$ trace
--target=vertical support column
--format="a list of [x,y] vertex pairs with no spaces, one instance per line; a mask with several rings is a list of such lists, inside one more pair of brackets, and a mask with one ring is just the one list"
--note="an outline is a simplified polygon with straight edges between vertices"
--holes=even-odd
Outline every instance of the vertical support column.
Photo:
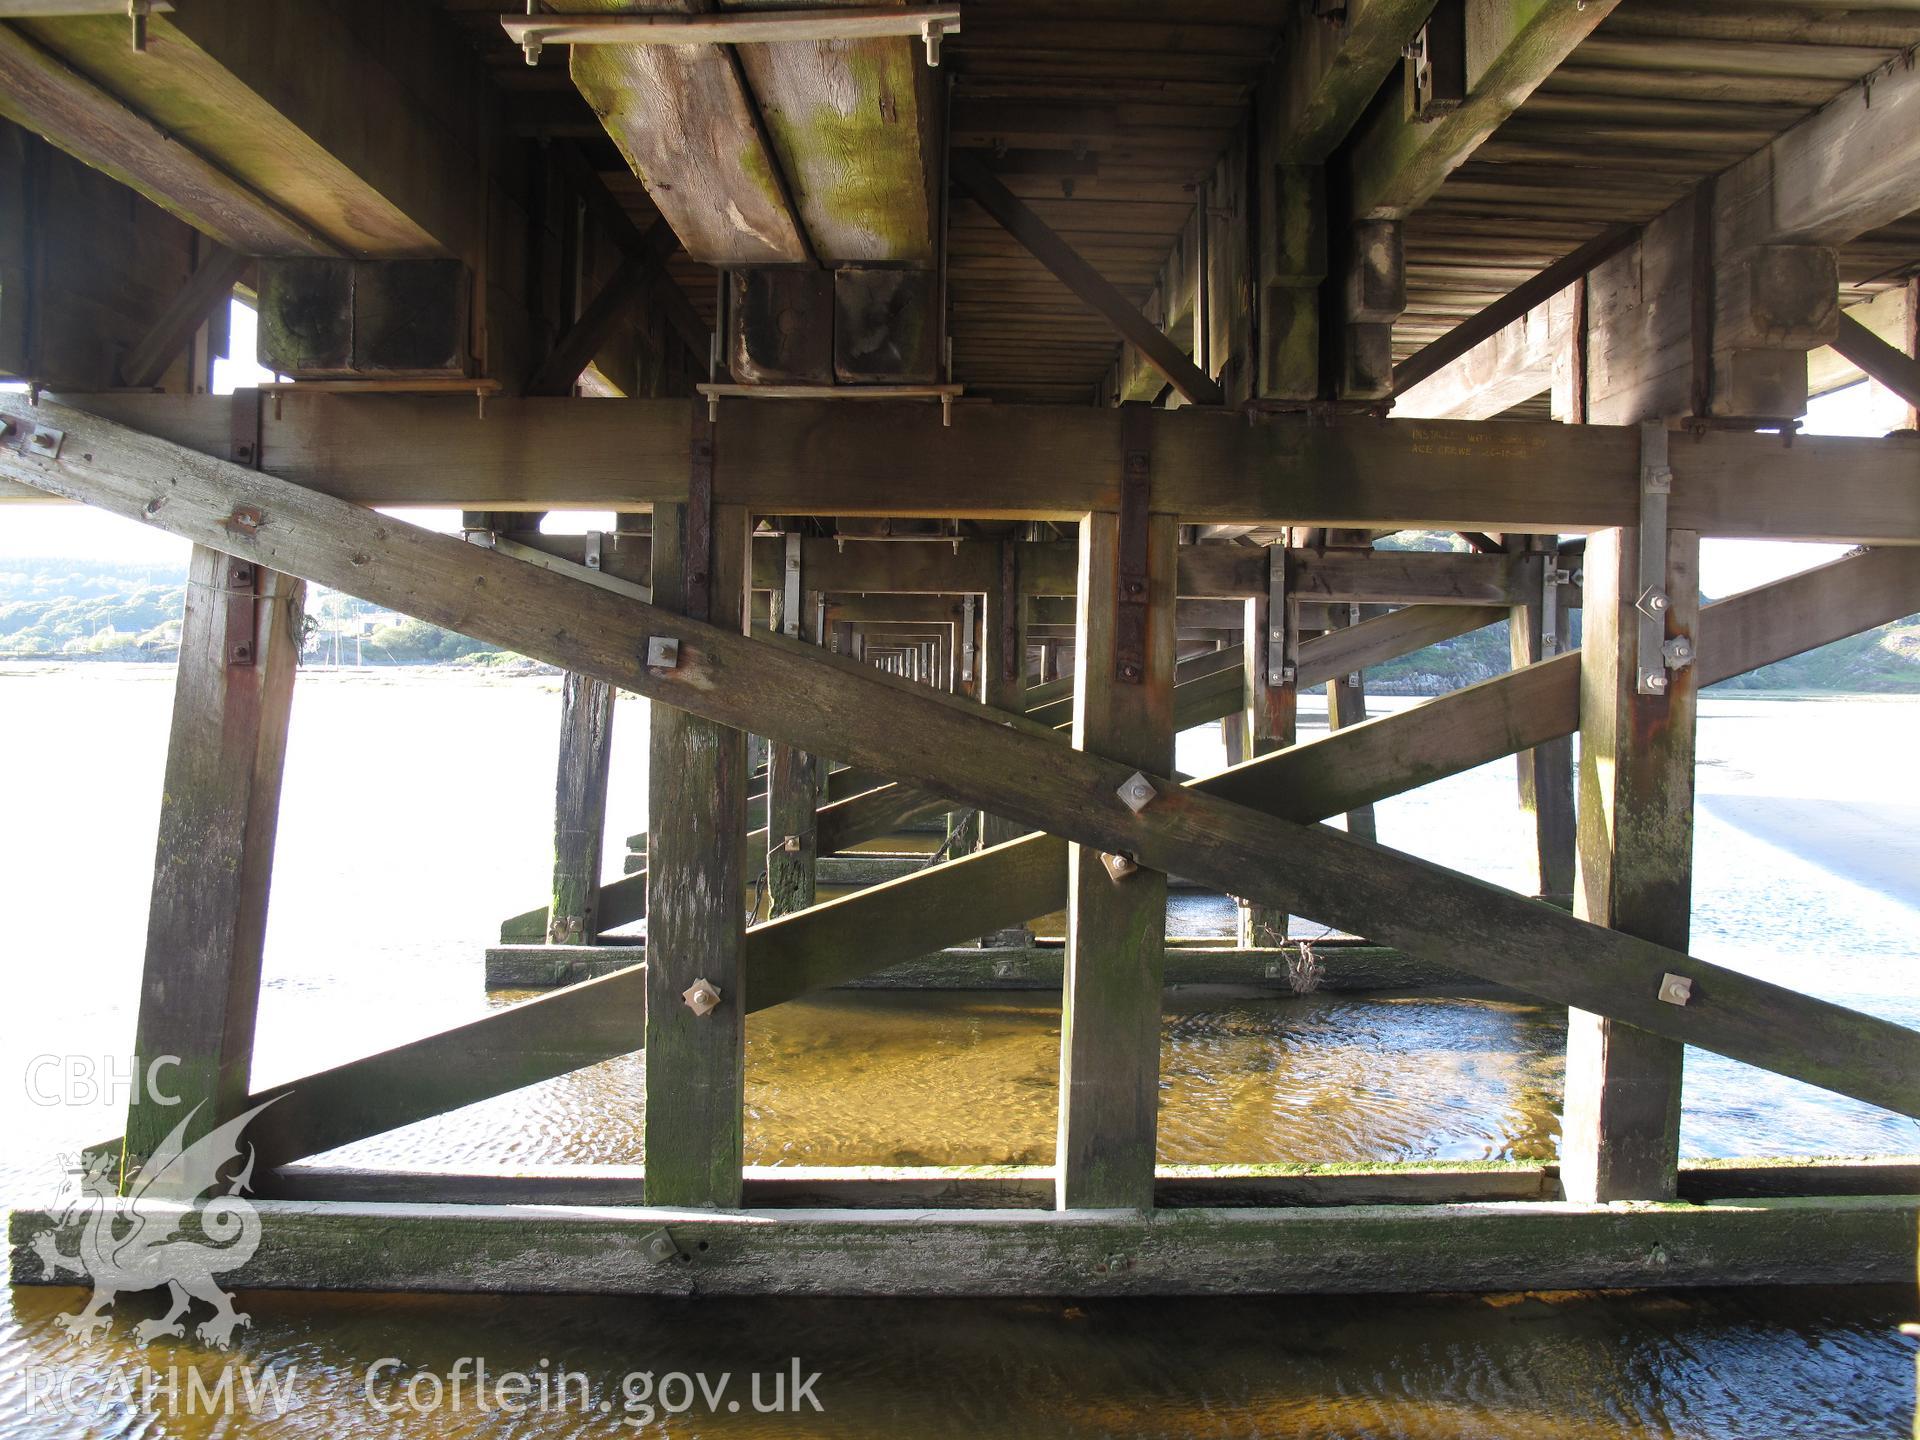
[[[745,734],[656,702],[650,726],[645,1155],[645,1197],[653,1205],[737,1208],[741,1193],[745,998],[740,960],[744,941],[743,838],[746,832],[747,747]],[[712,506],[712,434],[701,401],[694,408],[692,481],[688,505],[655,509],[654,603],[745,632],[750,574],[747,515],[739,506]]]
[[[1015,714],[1023,714],[1026,709],[1028,608],[1022,592],[1017,544],[1002,541],[996,587],[986,595],[982,615],[982,694],[985,705]],[[980,817],[981,846],[994,846],[1027,833],[1025,826],[983,812]],[[1032,944],[1032,932],[1022,925],[983,937],[982,944],[990,946],[1023,946]]]
[[597,913],[607,797],[615,690],[610,684],[569,672],[563,681],[560,743],[556,776],[554,860],[547,940],[557,944],[593,944],[597,938]]
[[[1245,695],[1242,706],[1219,720],[1221,735],[1227,765],[1238,765],[1248,758],[1246,738],[1247,729]],[[1215,641],[1216,650],[1227,648],[1228,642],[1223,639]]]
[[1392,342],[1394,325],[1407,306],[1403,223],[1393,220],[1364,220],[1352,224],[1343,303],[1345,326],[1338,391],[1342,399],[1378,399],[1392,394]]
[[[1585,560],[1585,616],[1582,652],[1578,839],[1579,863],[1574,913],[1591,921],[1684,951],[1689,941],[1696,701],[1693,667],[1667,670],[1665,693],[1639,694],[1636,670],[1642,587],[1636,531],[1608,530],[1590,535]],[[1560,1174],[1569,1199],[1588,1201],[1672,1199],[1676,1189],[1683,1046],[1585,1011],[1570,1011]],[[1698,536],[1675,530],[1668,537],[1663,634],[1692,644],[1698,608]]]
[[[1152,1202],[1167,876],[1076,844],[1069,847],[1068,941],[1062,1015],[1057,1198],[1059,1208],[1151,1208]],[[1123,521],[1109,513],[1082,519],[1076,639],[1081,659],[1075,682],[1073,742],[1160,776],[1170,773],[1173,761],[1174,575],[1176,524],[1173,516],[1141,516],[1145,533],[1136,540],[1122,535]],[[1142,673],[1131,679],[1116,654],[1126,643],[1114,600],[1128,568],[1121,556],[1130,543],[1146,564]]]
[[[1288,643],[1290,625],[1284,545],[1269,560],[1274,581],[1268,594],[1246,600],[1243,640],[1245,686],[1241,741],[1246,749],[1242,759],[1255,759],[1294,744],[1297,736],[1297,686]],[[1240,948],[1265,948],[1285,942],[1289,918],[1287,910],[1242,901],[1237,908],[1237,943]]]
[[[249,1084],[279,800],[305,589],[303,582],[196,545],[190,560],[134,1051],[142,1080],[127,1114],[121,1175],[145,1161],[192,1107],[201,1105],[201,1134],[242,1113]],[[156,1073],[183,1102],[176,1107],[142,1103],[149,1068],[166,1056],[174,1063]],[[237,412],[258,400],[247,391],[234,397]]]
[[[1363,673],[1357,670],[1349,674],[1337,676],[1327,682],[1328,716],[1328,731],[1336,731],[1366,721],[1367,713]],[[1370,842],[1377,841],[1377,826],[1374,805],[1368,804],[1346,812],[1346,827],[1349,835]],[[1356,622],[1358,607],[1329,606],[1333,628],[1346,628]]]
[[[1516,755],[1519,805],[1535,822],[1536,896],[1564,908],[1573,905],[1576,847],[1572,744],[1570,735]],[[1525,537],[1539,558],[1529,564],[1527,585],[1533,599],[1510,608],[1510,657],[1515,669],[1550,658],[1564,649],[1565,614],[1559,602],[1561,578],[1555,536]]]
[[[816,807],[823,778],[818,758],[807,752],[778,742],[768,745],[767,808],[767,877],[770,918],[812,906],[816,895],[817,857]],[[773,628],[791,638],[802,639],[815,629],[804,614],[806,595],[801,567],[801,536],[796,530],[785,537],[784,585],[774,596]]]
[[1257,392],[1261,398],[1312,400],[1320,397],[1322,287],[1328,274],[1327,215],[1324,171],[1318,165],[1279,163],[1261,166],[1261,175],[1268,183],[1258,201],[1262,220],[1258,259],[1261,300]]

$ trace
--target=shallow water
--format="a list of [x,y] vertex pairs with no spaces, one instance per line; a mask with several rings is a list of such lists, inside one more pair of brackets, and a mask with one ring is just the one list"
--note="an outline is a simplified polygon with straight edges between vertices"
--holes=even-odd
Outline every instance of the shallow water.
[[[1910,1294],[1854,1292],[1561,1299],[1184,1303],[1171,1305],[760,1304],[251,1296],[250,1357],[312,1357],[336,1398],[355,1366],[389,1352],[434,1369],[439,1355],[484,1352],[499,1369],[540,1347],[597,1376],[669,1342],[659,1366],[753,1369],[760,1349],[806,1345],[808,1366],[838,1378],[841,1409],[819,1417],[684,1417],[674,1433],[1003,1433],[1042,1396],[1055,1433],[1487,1435],[1537,1433],[1545,1411],[1566,1434],[1888,1434],[1911,1421],[1911,1346],[1892,1331],[1913,1307]],[[535,902],[545,868],[558,697],[549,683],[364,672],[301,678],[282,814],[255,1083],[285,1079],[484,1013],[479,954],[501,917]],[[1161,1157],[1169,1162],[1553,1158],[1564,1023],[1552,1008],[1480,997],[1257,998],[1188,990],[1170,994],[1163,1023]],[[1920,778],[1886,760],[1905,751],[1920,706],[1910,701],[1709,699],[1702,704],[1694,952],[1910,1024],[1920,1024],[1911,978],[1920,895]],[[0,769],[0,895],[9,918],[13,997],[0,1031],[6,1073],[24,1077],[34,1056],[77,1057],[80,1072],[129,1049],[172,676],[166,667],[0,668],[0,714],[32,755]],[[814,997],[749,1021],[748,1160],[763,1164],[1049,1163],[1053,1144],[1059,1007],[1045,996],[858,993]],[[641,1067],[629,1057],[347,1148],[339,1160],[459,1164],[640,1161]],[[1902,1154],[1920,1150],[1915,1123],[1699,1052],[1688,1053],[1686,1155]],[[1528,841],[1504,762],[1379,806],[1382,841],[1503,883],[1519,883]],[[117,1131],[118,1104],[73,1093],[47,1106],[10,1078],[0,1088],[0,1185],[12,1199],[40,1199],[59,1181],[55,1155]],[[11,1374],[77,1354],[48,1324],[72,1292],[18,1290],[0,1321],[0,1365]],[[644,706],[619,707],[609,834],[645,828]],[[220,1430],[132,1412],[83,1432],[10,1417],[0,1433],[312,1434],[311,1417]],[[597,1423],[492,1416],[437,1429],[369,1428],[364,1433],[613,1434]],[[1232,921],[1221,901],[1179,896],[1174,929],[1217,934]],[[1183,769],[1215,769],[1218,741],[1201,731],[1182,740]],[[143,1359],[124,1328],[86,1354],[123,1366]]]

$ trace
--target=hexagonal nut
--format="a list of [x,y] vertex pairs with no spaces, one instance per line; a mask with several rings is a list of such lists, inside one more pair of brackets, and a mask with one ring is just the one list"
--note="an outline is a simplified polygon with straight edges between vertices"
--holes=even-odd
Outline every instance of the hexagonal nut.
[[1667,973],[1663,975],[1657,998],[1665,1002],[1679,1006],[1686,1006],[1690,1001],[1693,981],[1688,977]]
[[1103,853],[1100,858],[1111,879],[1116,882],[1122,881],[1139,872],[1139,865],[1133,857],[1123,854]]
[[722,996],[718,987],[702,977],[694,981],[683,993],[683,1002],[698,1016],[706,1016],[721,1004]]

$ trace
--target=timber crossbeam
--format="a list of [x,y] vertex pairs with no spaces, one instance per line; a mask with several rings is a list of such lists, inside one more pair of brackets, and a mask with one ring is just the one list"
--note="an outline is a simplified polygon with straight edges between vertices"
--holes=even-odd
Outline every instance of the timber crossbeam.
[[[1330,426],[1287,415],[1252,419],[1191,408],[1150,413],[1154,509],[1190,523],[1273,522],[1343,527],[1568,533],[1639,523],[1639,428],[1514,422],[1347,419]],[[497,398],[479,420],[470,402],[450,397],[299,395],[278,396],[263,419],[260,466],[270,474],[363,506],[444,506],[492,510],[637,509],[685,500],[691,418],[685,401]],[[1063,520],[1118,508],[1118,412],[1050,406],[957,406],[950,429],[922,406],[759,400],[721,403],[713,478],[714,501],[768,514]],[[1920,447],[1893,440],[1774,436],[1712,431],[1673,446],[1670,525],[1702,534],[1878,544],[1920,544]],[[77,408],[211,457],[228,453],[229,405],[223,396],[94,394],[72,397]],[[21,425],[52,424],[19,397],[0,403],[0,414]],[[901,456],[914,456],[914,484],[899,485]],[[15,486],[11,498],[45,498]]]
[[[1371,1293],[1911,1281],[1917,1205],[1910,1195],[1616,1206],[1547,1201],[1321,1208],[1038,1212],[1027,1210],[706,1210],[629,1207],[257,1201],[262,1238],[252,1257],[222,1277],[239,1288],[428,1290],[701,1295],[967,1296]],[[9,1230],[15,1283],[49,1282],[31,1242],[57,1222],[46,1212],[16,1210]]]

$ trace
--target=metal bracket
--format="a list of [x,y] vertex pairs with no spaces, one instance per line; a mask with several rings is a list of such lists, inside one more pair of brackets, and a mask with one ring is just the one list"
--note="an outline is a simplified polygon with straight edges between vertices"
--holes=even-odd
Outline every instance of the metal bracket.
[[800,635],[802,538],[797,529],[786,534],[784,549],[785,558],[784,583],[782,594],[782,634],[796,638]]
[[1663,421],[1651,421],[1641,424],[1641,474],[1638,542],[1638,584],[1636,646],[1636,690],[1641,695],[1665,695],[1669,686],[1665,653],[1665,621],[1672,602],[1667,592],[1668,508],[1673,476],[1669,461],[1669,433]]
[[1560,587],[1571,579],[1571,572],[1559,567],[1555,555],[1548,554],[1544,558],[1542,589],[1542,634],[1541,653],[1543,659],[1559,653],[1559,627]]
[[228,668],[253,667],[257,660],[257,644],[260,603],[259,586],[259,568],[250,562],[229,558],[225,578],[225,655]]
[[1276,544],[1268,547],[1269,561],[1269,585],[1267,619],[1265,636],[1267,684],[1271,689],[1293,684],[1297,677],[1297,627],[1289,597],[1289,580],[1285,545]]
[[583,561],[587,569],[599,572],[603,567],[603,533],[598,531],[587,531],[584,537]]
[[1115,677],[1124,684],[1143,684],[1146,677],[1148,619],[1150,486],[1151,482],[1151,407],[1140,403],[1122,406],[1123,458],[1119,499],[1114,637]]
[[939,66],[942,38],[961,31],[961,10],[956,5],[898,9],[820,9],[742,13],[571,15],[537,14],[530,4],[527,16],[502,15],[501,23],[508,36],[522,48],[527,65],[539,65],[545,45],[720,45],[869,39],[896,36],[919,37],[923,42],[929,67]]

